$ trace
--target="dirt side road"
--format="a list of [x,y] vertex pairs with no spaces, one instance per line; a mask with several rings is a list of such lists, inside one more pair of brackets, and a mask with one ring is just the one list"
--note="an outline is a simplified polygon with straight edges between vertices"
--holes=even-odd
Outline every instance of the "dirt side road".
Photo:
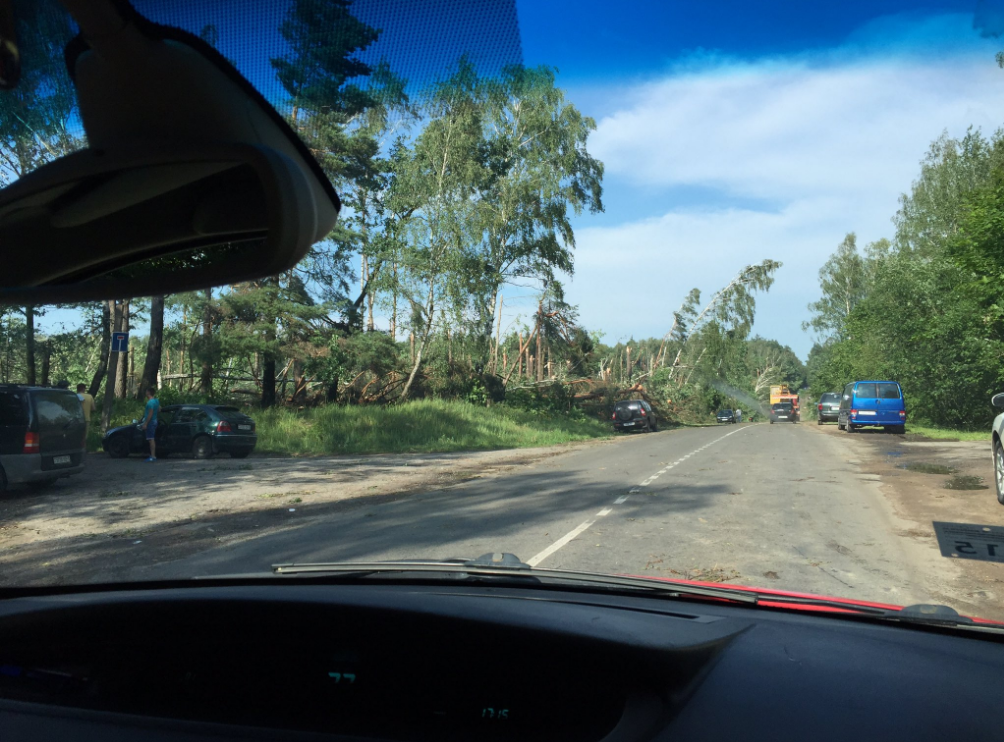
[[[847,465],[856,467],[861,473],[874,479],[894,515],[905,523],[898,535],[920,547],[922,554],[951,564],[951,578],[932,588],[932,594],[941,594],[944,602],[970,614],[1004,620],[1004,564],[946,558],[941,556],[933,526],[934,520],[997,526],[1004,525],[1004,507],[997,502],[994,486],[994,471],[988,441],[932,441],[868,430],[857,431],[850,435],[837,429],[836,424],[818,426],[814,423],[804,427],[817,434],[832,436],[842,451],[848,452]],[[968,483],[987,487],[969,490],[951,489],[945,485],[960,483],[959,479],[974,478]],[[943,467],[954,470],[952,474],[933,473]]]

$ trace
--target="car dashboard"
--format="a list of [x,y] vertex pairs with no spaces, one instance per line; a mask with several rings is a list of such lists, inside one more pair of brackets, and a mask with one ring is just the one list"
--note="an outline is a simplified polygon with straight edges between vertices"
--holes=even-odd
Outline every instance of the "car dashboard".
[[0,740],[75,739],[217,740],[225,739],[464,740],[572,740],[795,739],[991,739],[997,727],[1004,649],[995,638],[959,636],[940,631],[701,601],[528,587],[424,584],[304,584],[285,582],[266,585],[212,585],[19,597],[0,602]]

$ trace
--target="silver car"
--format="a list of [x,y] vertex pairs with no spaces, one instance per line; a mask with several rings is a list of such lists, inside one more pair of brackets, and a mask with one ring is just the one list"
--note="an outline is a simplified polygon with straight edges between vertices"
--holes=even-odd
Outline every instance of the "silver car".
[[[1002,441],[1004,437],[1004,412],[996,416],[992,424],[991,442],[992,454],[994,463],[996,492],[998,501],[1004,506],[1004,445]],[[998,408],[1004,408],[1004,393],[998,393],[992,399],[992,404]]]
[[838,422],[841,394],[836,392],[832,392],[822,394],[817,404],[817,423],[821,426],[825,421]]

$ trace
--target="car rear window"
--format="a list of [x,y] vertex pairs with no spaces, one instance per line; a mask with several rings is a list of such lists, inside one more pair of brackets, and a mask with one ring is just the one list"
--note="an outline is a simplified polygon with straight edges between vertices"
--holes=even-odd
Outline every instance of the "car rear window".
[[892,383],[877,383],[878,391],[877,398],[886,399],[899,399],[901,395],[899,385]]
[[6,426],[27,425],[28,421],[22,392],[0,392],[0,425]]
[[823,394],[820,401],[823,402],[832,402],[839,401],[840,397],[839,393],[827,393]]
[[55,391],[38,391],[32,392],[39,424],[44,425],[62,425],[68,422],[83,418],[82,406],[78,397],[72,393],[67,393]]
[[873,398],[877,397],[876,388],[876,383],[863,383],[857,385],[854,393],[857,398]]

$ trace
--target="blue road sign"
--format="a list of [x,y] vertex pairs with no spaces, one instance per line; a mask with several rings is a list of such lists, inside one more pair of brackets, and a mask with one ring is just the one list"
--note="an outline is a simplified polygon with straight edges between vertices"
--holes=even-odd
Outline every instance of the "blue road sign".
[[126,332],[113,332],[111,340],[111,348],[112,352],[127,352],[129,345],[129,334]]

